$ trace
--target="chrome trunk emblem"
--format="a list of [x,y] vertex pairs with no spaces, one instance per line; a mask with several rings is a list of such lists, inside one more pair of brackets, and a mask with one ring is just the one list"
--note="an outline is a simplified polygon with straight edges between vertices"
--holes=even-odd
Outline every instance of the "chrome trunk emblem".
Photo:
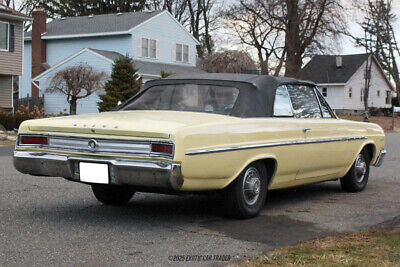
[[93,139],[89,140],[88,145],[88,146],[91,152],[95,152],[98,148],[98,144],[96,140]]

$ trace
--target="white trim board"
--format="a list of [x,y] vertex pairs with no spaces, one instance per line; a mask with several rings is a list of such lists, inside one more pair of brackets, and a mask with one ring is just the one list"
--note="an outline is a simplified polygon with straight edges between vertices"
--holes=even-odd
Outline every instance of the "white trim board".
[[89,48],[85,48],[70,56],[53,66],[49,69],[35,77],[32,78],[32,81],[36,81],[51,72],[54,71],[55,68],[57,68],[62,65],[76,57],[85,52],[88,52],[93,54],[112,63],[115,62],[110,59],[99,54]]
[[318,87],[323,86],[344,86],[347,84],[345,83],[320,83],[322,84],[317,84]]
[[[42,36],[42,39],[46,40],[59,39],[65,39],[80,38],[89,37],[108,36],[123,35],[127,35],[132,34],[128,31],[121,31],[117,32],[107,32],[95,33],[77,34],[66,35],[50,36]],[[31,39],[31,37],[27,37],[30,39]]]
[[[89,48],[85,48],[80,51],[63,60],[44,72],[37,76],[32,79],[32,81],[40,90],[40,87],[35,83],[41,78],[49,73],[50,73],[60,66],[68,62],[69,61],[85,52],[88,52],[109,62],[113,64],[115,62],[114,61],[96,52]],[[145,76],[157,78],[159,78],[162,76],[153,74],[141,73],[139,70],[138,74],[141,76]]]
[[11,19],[19,21],[33,21],[33,18],[20,16],[18,15],[3,13],[1,13],[0,16],[0,18],[5,19]]
[[10,27],[11,23],[7,21],[4,21],[0,20],[0,24],[6,24],[7,26],[7,42],[6,40],[7,49],[4,49],[0,48],[0,51],[3,52],[9,52],[10,50]]

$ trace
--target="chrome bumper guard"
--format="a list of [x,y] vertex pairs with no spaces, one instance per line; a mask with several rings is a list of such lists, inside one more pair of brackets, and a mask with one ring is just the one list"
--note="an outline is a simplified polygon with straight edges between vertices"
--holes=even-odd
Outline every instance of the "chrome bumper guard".
[[384,149],[383,148],[380,152],[380,153],[376,161],[374,166],[376,167],[380,167],[382,165],[384,158],[387,153],[388,152]]
[[80,182],[79,162],[105,163],[109,165],[109,183],[117,185],[128,185],[148,187],[153,187],[166,188],[175,190],[179,190],[182,186],[184,181],[181,171],[181,165],[164,161],[124,159],[113,159],[101,157],[80,157],[39,152],[30,152],[14,151],[14,165],[16,169],[22,173],[40,176],[61,177],[74,181]]

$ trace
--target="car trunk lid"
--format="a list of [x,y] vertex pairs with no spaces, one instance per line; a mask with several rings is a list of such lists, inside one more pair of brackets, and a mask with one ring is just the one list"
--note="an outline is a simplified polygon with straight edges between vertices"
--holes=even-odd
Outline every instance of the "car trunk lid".
[[28,128],[32,131],[58,133],[111,135],[122,136],[169,139],[172,132],[177,129],[186,126],[196,125],[213,122],[216,120],[226,121],[228,117],[234,119],[233,117],[211,114],[190,112],[168,111],[122,111],[118,112],[109,112],[98,114],[92,114],[53,118],[33,121]]

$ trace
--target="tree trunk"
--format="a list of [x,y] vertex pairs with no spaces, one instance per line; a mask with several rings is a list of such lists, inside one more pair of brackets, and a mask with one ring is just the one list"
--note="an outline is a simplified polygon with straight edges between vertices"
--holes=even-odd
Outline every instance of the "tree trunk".
[[369,113],[369,102],[368,104],[369,99],[369,95],[371,80],[371,71],[373,60],[372,56],[368,56],[366,62],[366,67],[364,75],[365,75],[364,80],[365,78],[364,89],[364,103],[365,115],[364,120],[367,121],[368,121]]
[[70,101],[70,115],[76,115],[77,102],[77,98],[73,96],[72,97]]
[[296,77],[297,74],[300,70],[302,65],[302,61],[301,56],[299,56],[297,52],[290,52],[290,54],[288,50],[286,61],[285,70],[285,77]]
[[[399,107],[400,105],[400,78],[396,78],[398,79],[394,79],[396,87],[395,89],[396,91],[398,102]],[[392,105],[393,107],[393,104]]]
[[287,54],[285,68],[285,77],[295,77],[301,68],[302,60],[301,55],[298,50],[300,48],[299,27],[298,1],[286,0],[287,11],[288,21],[288,25],[286,29],[285,44],[286,52]]
[[279,76],[285,60],[286,50],[284,50],[282,54],[282,56],[279,61],[279,63],[275,70],[274,75],[275,76]]
[[203,50],[207,50],[208,55],[209,54],[212,54],[211,37],[209,31],[209,20],[207,11],[208,9],[208,2],[207,4],[205,0],[203,0],[202,3],[203,16],[204,24],[205,36],[204,34],[205,49]]
[[261,47],[257,47],[258,53],[258,58],[260,63],[261,73],[263,75],[267,75],[269,74],[268,65],[269,65],[268,58],[266,59],[264,59],[262,52]]

